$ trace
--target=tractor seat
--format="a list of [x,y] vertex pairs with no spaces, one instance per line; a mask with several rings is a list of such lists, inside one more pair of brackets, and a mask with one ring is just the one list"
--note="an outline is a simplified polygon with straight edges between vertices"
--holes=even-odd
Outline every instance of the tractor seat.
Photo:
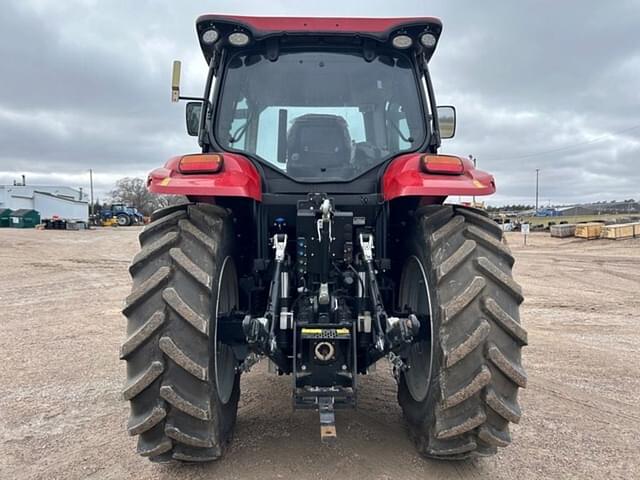
[[343,117],[335,115],[317,114],[308,114],[296,118],[289,131],[287,140],[288,148],[287,173],[293,177],[304,178],[315,178],[325,176],[342,176],[349,170],[351,157],[351,141],[347,123]]

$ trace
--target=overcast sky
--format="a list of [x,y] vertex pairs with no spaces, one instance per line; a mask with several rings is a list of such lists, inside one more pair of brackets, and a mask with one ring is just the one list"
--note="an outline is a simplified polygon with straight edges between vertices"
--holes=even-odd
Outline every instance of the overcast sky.
[[197,151],[197,143],[185,134],[183,106],[169,103],[171,60],[183,60],[183,93],[201,95],[207,70],[194,34],[194,19],[201,13],[314,16],[439,16],[445,27],[431,69],[439,104],[456,104],[459,122],[456,139],[444,141],[442,152],[477,156],[480,167],[495,174],[499,191],[488,203],[535,202],[535,169],[540,169],[541,201],[559,203],[633,198],[640,199],[640,0],[524,1],[446,1],[382,0],[302,2],[298,0],[187,1],[153,0],[4,0],[0,22],[0,184],[10,183],[26,172],[28,182],[88,187],[88,168],[94,168],[97,190],[103,195],[122,176],[144,176],[172,155]]

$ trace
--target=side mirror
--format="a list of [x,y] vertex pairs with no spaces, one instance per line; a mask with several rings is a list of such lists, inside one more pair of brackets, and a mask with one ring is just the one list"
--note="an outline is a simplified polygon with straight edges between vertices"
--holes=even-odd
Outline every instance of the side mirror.
[[456,125],[456,110],[454,106],[437,106],[437,112],[440,134],[441,139],[449,139],[455,137]]
[[201,119],[202,107],[203,106],[201,102],[188,102],[186,105],[186,121],[187,131],[190,136],[198,136],[199,134],[200,123]]
[[171,102],[178,102],[180,98],[180,88],[181,66],[181,62],[176,60],[173,63],[171,98]]

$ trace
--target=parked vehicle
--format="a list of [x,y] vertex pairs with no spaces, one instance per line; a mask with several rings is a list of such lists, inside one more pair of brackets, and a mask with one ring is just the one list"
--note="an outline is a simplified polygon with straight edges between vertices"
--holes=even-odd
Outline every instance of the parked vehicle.
[[117,204],[112,204],[110,209],[102,209],[100,212],[100,219],[103,224],[111,224],[110,220],[115,219],[118,226],[142,225],[144,222],[144,216],[136,208],[116,203]]

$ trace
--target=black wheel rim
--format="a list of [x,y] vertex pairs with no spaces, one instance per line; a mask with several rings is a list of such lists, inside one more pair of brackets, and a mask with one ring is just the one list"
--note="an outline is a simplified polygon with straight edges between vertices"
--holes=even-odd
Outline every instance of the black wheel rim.
[[433,358],[433,345],[431,340],[433,336],[432,310],[427,278],[423,265],[416,256],[412,256],[406,261],[402,273],[399,294],[399,301],[401,309],[407,307],[423,321],[429,321],[428,332],[428,338],[419,339],[410,346],[404,360],[409,368],[402,373],[408,390],[414,400],[418,402],[424,401],[429,391]]
[[[219,399],[223,404],[227,404],[232,395],[235,382],[236,370],[236,360],[232,349],[230,346],[223,344],[218,336],[218,324],[216,320],[214,339],[214,352],[213,359],[216,387]],[[227,256],[223,262],[219,278],[215,305],[214,318],[217,318],[230,312],[237,307],[238,303],[237,277],[235,267],[231,258]]]

